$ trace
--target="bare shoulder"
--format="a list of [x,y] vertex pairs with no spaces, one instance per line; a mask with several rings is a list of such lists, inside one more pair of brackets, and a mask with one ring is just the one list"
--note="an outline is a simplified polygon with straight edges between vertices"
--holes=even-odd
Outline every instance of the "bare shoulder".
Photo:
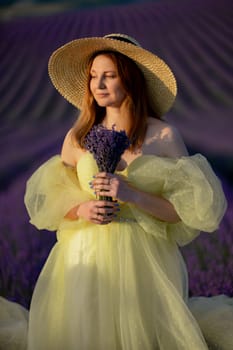
[[61,158],[64,164],[70,166],[75,167],[80,156],[80,153],[84,151],[79,147],[77,143],[72,136],[72,133],[73,129],[70,129],[67,133],[64,139],[61,152]]
[[163,120],[152,118],[148,118],[148,129],[147,136],[145,142],[151,145],[152,148],[159,151],[160,155],[167,157],[175,158],[188,155],[188,151],[180,134],[176,127],[170,124]]

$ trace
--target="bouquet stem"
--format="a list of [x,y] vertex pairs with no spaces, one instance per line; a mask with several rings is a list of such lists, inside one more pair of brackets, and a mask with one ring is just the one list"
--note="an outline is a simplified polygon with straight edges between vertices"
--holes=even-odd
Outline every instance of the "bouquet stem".
[[[108,196],[101,196],[100,194],[99,199],[99,200],[110,201],[108,202],[113,202],[113,201],[112,197]],[[103,207],[105,208],[111,208],[111,207],[107,205],[105,206]],[[111,215],[112,214],[107,214],[107,216]]]
[[112,197],[108,196],[101,196],[100,194],[99,199],[100,200],[108,201],[112,202],[113,201]]

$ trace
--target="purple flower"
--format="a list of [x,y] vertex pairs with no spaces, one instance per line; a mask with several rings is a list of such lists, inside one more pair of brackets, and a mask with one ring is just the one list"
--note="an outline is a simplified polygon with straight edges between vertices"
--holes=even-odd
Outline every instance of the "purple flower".
[[[112,126],[112,129],[108,129],[103,126],[99,124],[98,125],[94,125],[85,138],[84,144],[86,149],[93,154],[95,160],[100,171],[104,171],[110,173],[114,173],[122,155],[129,146],[130,145],[130,141],[126,134],[124,130],[118,131],[115,130],[115,125]],[[98,199],[112,201],[112,197],[106,196],[99,196],[101,197]]]
[[100,171],[105,171],[110,173],[114,173],[122,155],[129,146],[130,142],[124,130],[116,131],[113,124],[112,129],[108,129],[103,126],[99,124],[94,126],[93,126],[89,133],[86,135],[84,144],[86,149],[93,154],[96,161],[98,167]]

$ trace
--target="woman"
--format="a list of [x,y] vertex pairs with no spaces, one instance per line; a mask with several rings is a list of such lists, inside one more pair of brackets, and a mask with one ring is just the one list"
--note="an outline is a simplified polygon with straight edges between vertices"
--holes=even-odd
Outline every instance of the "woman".
[[[54,85],[65,98],[82,111],[74,127],[66,135],[60,156],[56,156],[40,167],[28,182],[25,200],[32,222],[36,227],[57,230],[57,241],[40,275],[33,296],[30,310],[28,340],[28,350],[77,350],[153,350],[203,350],[208,348],[201,331],[188,306],[188,287],[186,267],[177,246],[186,244],[196,237],[201,229],[210,232],[217,228],[226,208],[226,204],[220,183],[204,157],[200,155],[188,156],[185,146],[176,129],[160,118],[171,106],[176,96],[176,81],[168,66],[156,56],[140,47],[134,39],[122,34],[111,34],[102,38],[89,38],[76,40],[61,47],[50,58],[49,73]],[[86,137],[94,125],[100,125],[107,129],[125,130],[131,142],[130,147],[123,154],[115,173],[99,172],[94,157],[85,147]],[[112,202],[97,199],[99,195],[114,197]]]
[[[64,163],[75,167],[86,150],[83,141],[85,135],[92,125],[98,123],[109,129],[114,125],[117,130],[125,130],[130,136],[132,147],[123,154],[119,167],[125,168],[141,155],[146,154],[169,157],[179,157],[183,155],[187,155],[187,151],[181,139],[175,129],[157,117],[157,111],[153,111],[147,100],[146,87],[142,73],[137,67],[135,63],[121,53],[107,52],[99,52],[90,59],[88,74],[88,88],[85,98],[85,106],[73,130],[68,133],[64,143],[61,156]],[[179,220],[178,216],[168,201],[162,198],[142,193],[128,185],[125,181],[121,181],[122,177],[111,176],[110,174],[99,174],[93,182],[93,189],[101,195],[109,195],[124,202],[138,202],[140,198],[141,207],[155,216],[162,220],[170,222]],[[81,216],[87,220],[96,223],[110,223],[114,217],[116,207],[112,202],[112,209],[106,209],[106,203],[96,201],[86,202],[79,205],[71,210],[66,217],[73,219]],[[88,109],[91,98],[94,108],[96,107],[95,118]],[[75,138],[76,146],[72,141],[72,134]],[[149,117],[148,113],[152,113],[153,117]],[[98,216],[99,212],[103,215]]]

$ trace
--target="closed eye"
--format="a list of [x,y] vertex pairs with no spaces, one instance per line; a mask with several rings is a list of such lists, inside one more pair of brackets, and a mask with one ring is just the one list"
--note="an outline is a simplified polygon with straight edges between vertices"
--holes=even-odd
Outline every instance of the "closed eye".
[[111,79],[118,77],[114,74],[106,74],[105,77],[109,78],[113,78]]

